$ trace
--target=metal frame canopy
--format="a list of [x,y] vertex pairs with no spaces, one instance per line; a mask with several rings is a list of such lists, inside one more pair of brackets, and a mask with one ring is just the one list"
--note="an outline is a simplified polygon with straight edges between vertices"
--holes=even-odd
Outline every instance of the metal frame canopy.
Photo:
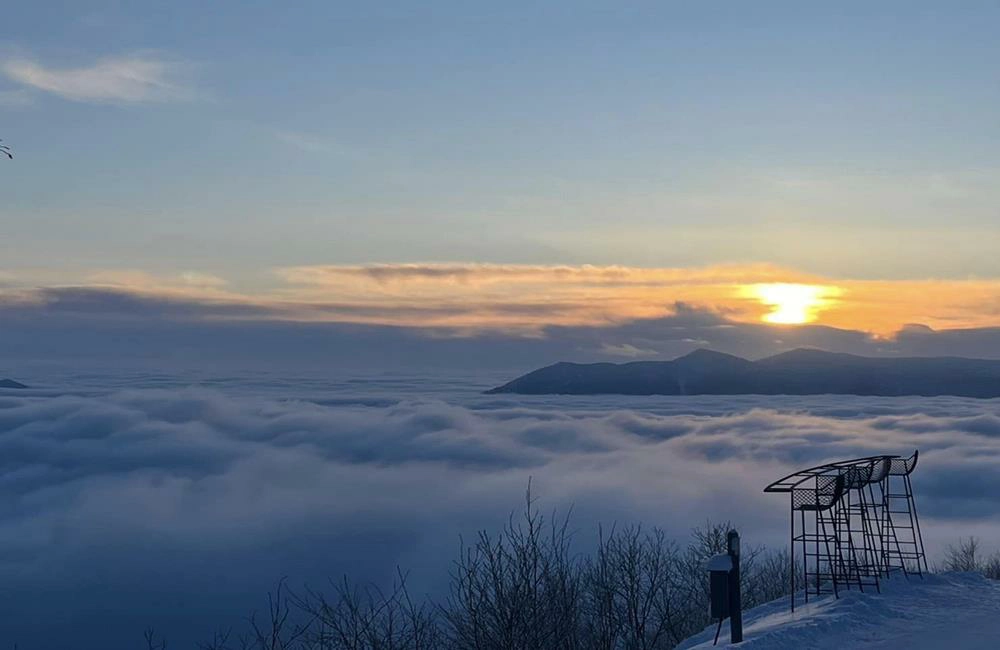
[[[887,454],[831,462],[797,471],[773,482],[764,488],[764,493],[789,493],[790,513],[790,565],[791,607],[794,612],[796,583],[801,577],[806,603],[811,595],[833,594],[837,598],[841,589],[873,587],[880,591],[880,580],[894,571],[922,576],[927,567],[910,477],[916,465],[918,452],[908,458]],[[796,546],[798,546],[801,566],[796,564]]]
[[811,478],[823,475],[828,475],[843,471],[855,466],[887,459],[891,460],[901,457],[897,455],[876,455],[848,460],[832,462],[801,470],[773,482],[764,488],[763,492],[767,493],[782,492],[790,492],[797,487]]

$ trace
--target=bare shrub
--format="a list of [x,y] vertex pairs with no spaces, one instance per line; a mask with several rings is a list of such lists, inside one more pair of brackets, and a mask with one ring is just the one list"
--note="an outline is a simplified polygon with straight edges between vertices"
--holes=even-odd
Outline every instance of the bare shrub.
[[969,538],[960,540],[957,546],[949,545],[945,551],[944,568],[948,571],[956,571],[975,572],[983,570],[978,556],[980,544],[978,539],[970,536]]
[[980,542],[976,537],[970,537],[958,541],[958,545],[950,545],[946,548],[944,560],[939,569],[949,571],[977,572],[992,580],[1000,580],[1000,551],[995,551],[987,557],[982,555]]
[[[765,551],[755,556],[749,566],[743,568],[742,588],[744,607],[748,608],[772,601],[788,594],[790,589],[791,569],[788,549],[782,549],[777,551]],[[804,578],[801,571],[801,567],[796,567],[796,584],[804,584]]]
[[166,650],[167,646],[167,642],[165,638],[157,634],[153,627],[149,627],[143,633],[145,645],[147,650]]
[[981,568],[984,575],[989,579],[996,580],[1000,580],[1000,552],[995,551],[982,563]]
[[450,594],[445,604],[440,607],[448,647],[459,649],[495,648],[499,650],[535,650],[579,647],[581,596],[579,565],[570,554],[569,517],[548,522],[535,510],[529,487],[524,514],[520,520],[511,517],[504,529],[495,536],[483,531],[472,546],[463,548],[452,572]]
[[303,636],[311,647],[344,650],[431,650],[440,646],[440,632],[435,610],[429,602],[415,603],[410,597],[406,584],[406,575],[397,569],[397,578],[390,591],[384,592],[374,585],[362,587],[350,583],[346,577],[334,586],[333,597],[329,599],[322,593],[307,589],[304,594],[293,601],[313,623]]
[[663,531],[655,529],[645,533],[638,525],[617,531],[613,528],[606,537],[602,530],[596,555],[585,560],[582,568],[583,602],[583,637],[588,640],[587,647],[605,649],[621,648],[650,649],[673,647],[685,622],[683,602],[678,587],[680,578],[679,567],[680,553],[676,544],[666,540]]
[[230,637],[232,632],[230,628],[224,631],[217,631],[211,640],[198,645],[199,650],[232,650],[233,647],[229,645]]
[[305,636],[313,623],[310,617],[304,623],[291,618],[294,605],[298,614],[300,610],[296,601],[288,592],[284,578],[278,584],[274,592],[267,595],[268,605],[266,615],[262,620],[258,620],[257,612],[252,612],[248,619],[250,632],[240,638],[240,650],[290,650],[310,647],[305,644]]
[[[731,523],[708,523],[692,530],[689,542],[683,546],[668,538],[661,529],[632,526],[599,530],[598,546],[590,556],[573,554],[569,516],[545,518],[538,511],[528,486],[523,513],[511,516],[499,533],[480,532],[471,545],[463,545],[451,572],[449,594],[443,602],[412,599],[402,570],[388,590],[354,584],[347,578],[332,584],[328,594],[305,587],[300,593],[289,592],[283,579],[269,596],[266,615],[248,617],[248,632],[234,638],[229,631],[217,633],[211,641],[201,645],[202,650],[664,650],[709,626],[706,560],[725,551]],[[788,551],[764,552],[760,547],[744,546],[741,557],[744,604],[748,608],[787,594],[790,570]],[[163,650],[150,630],[147,642],[149,649]],[[1000,576],[1000,556],[995,556],[995,571]],[[969,551],[958,549],[956,558]]]

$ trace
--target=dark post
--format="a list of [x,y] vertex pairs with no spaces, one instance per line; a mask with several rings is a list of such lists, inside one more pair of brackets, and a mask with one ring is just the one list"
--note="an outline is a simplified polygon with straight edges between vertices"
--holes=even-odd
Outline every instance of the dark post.
[[742,610],[740,584],[740,538],[737,530],[730,530],[727,535],[727,551],[732,560],[732,568],[729,574],[729,609],[731,637],[731,643],[739,643],[743,641]]

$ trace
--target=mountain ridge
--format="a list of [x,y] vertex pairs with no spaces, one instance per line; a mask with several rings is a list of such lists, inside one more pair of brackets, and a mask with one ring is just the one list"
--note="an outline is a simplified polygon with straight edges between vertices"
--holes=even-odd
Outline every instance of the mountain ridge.
[[640,395],[835,394],[882,396],[927,396],[948,395],[982,398],[1000,397],[1000,360],[959,357],[869,357],[809,348],[799,348],[753,361],[714,350],[700,348],[671,361],[636,361],[618,364],[604,362],[589,364],[561,362],[535,370],[485,392],[489,394],[563,394],[578,395],[611,394]]

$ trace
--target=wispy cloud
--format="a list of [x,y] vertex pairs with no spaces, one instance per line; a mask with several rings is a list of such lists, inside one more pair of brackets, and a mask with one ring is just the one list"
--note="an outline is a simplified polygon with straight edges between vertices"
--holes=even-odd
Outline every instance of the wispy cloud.
[[175,62],[152,55],[141,54],[101,58],[90,65],[74,67],[51,67],[29,58],[13,58],[2,63],[2,71],[11,80],[32,88],[57,95],[72,101],[106,103],[138,103],[172,101],[192,97],[192,91],[179,81],[180,66]]
[[643,349],[627,343],[617,344],[604,343],[601,347],[601,352],[608,356],[631,358],[648,357],[657,356],[659,352],[653,349]]

